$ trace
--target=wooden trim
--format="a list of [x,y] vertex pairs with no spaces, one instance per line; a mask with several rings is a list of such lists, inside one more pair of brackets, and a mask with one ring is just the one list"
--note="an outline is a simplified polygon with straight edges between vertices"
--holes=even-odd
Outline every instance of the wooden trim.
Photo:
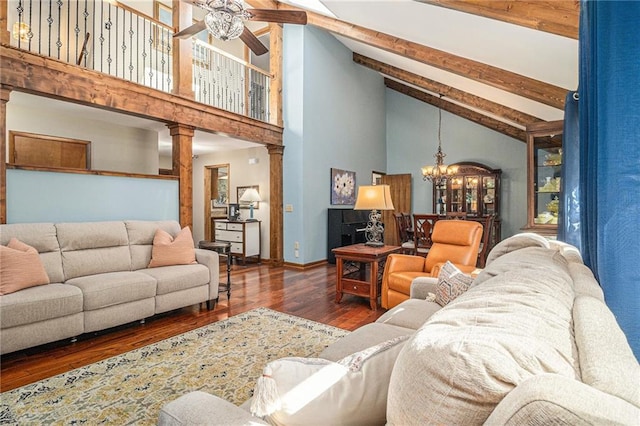
[[[308,24],[362,43],[402,56],[487,85],[560,109],[564,109],[565,96],[568,90],[558,86],[553,85],[473,60],[454,55],[450,53],[356,25],[305,10],[308,17]],[[280,9],[289,10],[303,10],[293,6],[280,4]]]
[[390,79],[385,78],[385,85],[391,89],[425,102],[452,113],[495,131],[521,141],[526,142],[526,134],[524,130],[515,127],[466,108],[441,99],[414,88],[402,84]]
[[354,52],[353,57],[354,62],[394,78],[399,79],[405,82],[432,92],[438,93],[451,99],[498,116],[519,125],[524,126],[531,123],[543,121],[542,119],[513,109],[489,100],[452,87],[393,66],[359,54]]
[[562,36],[578,40],[579,26],[580,2],[576,0],[567,1],[563,0],[544,1],[540,0],[529,1],[525,0],[509,1],[483,0],[416,0],[416,1],[476,15]]
[[153,175],[134,173],[117,172],[113,171],[90,170],[55,168],[30,166],[7,164],[5,168],[10,169],[21,170],[38,171],[64,173],[107,176],[126,177],[149,179],[172,180],[178,180],[178,176],[158,175]]
[[269,95],[269,122],[281,127],[284,126],[283,119],[283,102],[282,97],[283,87],[282,83],[283,67],[283,30],[281,26],[276,24],[270,24],[270,71],[272,75],[270,80]]
[[[7,109],[6,106],[10,99],[11,89],[9,86],[2,85],[0,88],[0,224],[6,223],[7,216],[6,203],[6,149],[7,145],[6,140],[6,113]],[[7,3],[5,2],[0,2],[1,3]]]
[[8,21],[8,1],[0,1],[0,44],[6,45],[10,45],[10,40],[11,34],[9,30]]
[[315,268],[326,265],[328,263],[326,259],[322,260],[321,260],[304,264],[295,263],[289,262],[284,262],[282,266],[289,269],[298,270],[306,270]]
[[[80,145],[85,145],[85,151],[86,161],[84,169],[89,170],[91,169],[91,142],[89,141],[70,138],[61,137],[17,131],[9,130],[9,148],[8,163],[13,164],[26,165],[28,164],[20,164],[16,159],[15,141],[16,137],[23,137],[36,140],[50,141]],[[61,168],[57,167],[51,166],[51,168]]]

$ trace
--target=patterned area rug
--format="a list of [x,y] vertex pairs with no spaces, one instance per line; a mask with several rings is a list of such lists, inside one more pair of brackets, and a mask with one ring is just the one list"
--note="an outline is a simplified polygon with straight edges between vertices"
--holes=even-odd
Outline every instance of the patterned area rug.
[[136,350],[114,357],[32,384],[0,394],[0,424],[39,425],[69,424],[156,425],[160,408],[166,403],[190,391],[202,390],[239,405],[251,396],[255,381],[268,361],[288,356],[315,356],[331,343],[349,332],[344,330],[264,308],[259,308]]

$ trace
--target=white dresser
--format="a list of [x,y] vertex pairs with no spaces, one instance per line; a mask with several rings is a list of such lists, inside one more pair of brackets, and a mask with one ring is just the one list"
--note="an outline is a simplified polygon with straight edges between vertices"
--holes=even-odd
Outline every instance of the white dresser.
[[215,241],[231,243],[231,256],[242,257],[243,265],[248,257],[255,257],[260,263],[261,255],[261,234],[260,229],[261,225],[261,221],[230,221],[226,219],[214,220],[215,228]]

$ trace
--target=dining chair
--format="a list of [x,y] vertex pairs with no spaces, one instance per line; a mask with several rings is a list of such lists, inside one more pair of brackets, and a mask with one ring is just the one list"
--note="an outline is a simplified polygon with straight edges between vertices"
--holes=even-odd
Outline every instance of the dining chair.
[[439,220],[439,216],[434,214],[413,214],[413,236],[414,240],[415,254],[422,256],[426,256],[432,244],[432,240],[431,236],[434,225]]
[[493,232],[494,225],[496,214],[492,214],[485,217],[482,222],[483,226],[483,232],[482,239],[480,245],[478,254],[477,267],[480,268],[484,268],[491,243],[491,239]]
[[467,212],[447,212],[445,215],[445,219],[450,220],[466,220],[467,218]]
[[395,213],[393,214],[396,224],[398,236],[399,243],[402,248],[401,252],[405,254],[415,254],[415,246],[413,238],[413,232],[411,229],[411,215],[408,213],[402,213]]

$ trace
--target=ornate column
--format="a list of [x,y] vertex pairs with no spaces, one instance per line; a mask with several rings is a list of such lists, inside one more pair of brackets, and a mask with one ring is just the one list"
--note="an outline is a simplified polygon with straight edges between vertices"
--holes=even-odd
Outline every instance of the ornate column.
[[285,147],[281,145],[266,145],[270,158],[270,192],[269,196],[270,208],[270,257],[272,266],[282,266],[284,262],[283,253],[283,152]]
[[6,105],[9,101],[11,90],[11,86],[2,85],[0,88],[0,223],[5,224],[7,220],[6,211],[6,151],[7,147],[6,138],[7,131],[6,124]]
[[193,127],[175,123],[168,125],[172,139],[172,167],[173,175],[179,176],[179,220],[182,227],[188,226],[193,230],[193,175],[192,171],[193,167],[192,160],[192,142],[194,131]]

